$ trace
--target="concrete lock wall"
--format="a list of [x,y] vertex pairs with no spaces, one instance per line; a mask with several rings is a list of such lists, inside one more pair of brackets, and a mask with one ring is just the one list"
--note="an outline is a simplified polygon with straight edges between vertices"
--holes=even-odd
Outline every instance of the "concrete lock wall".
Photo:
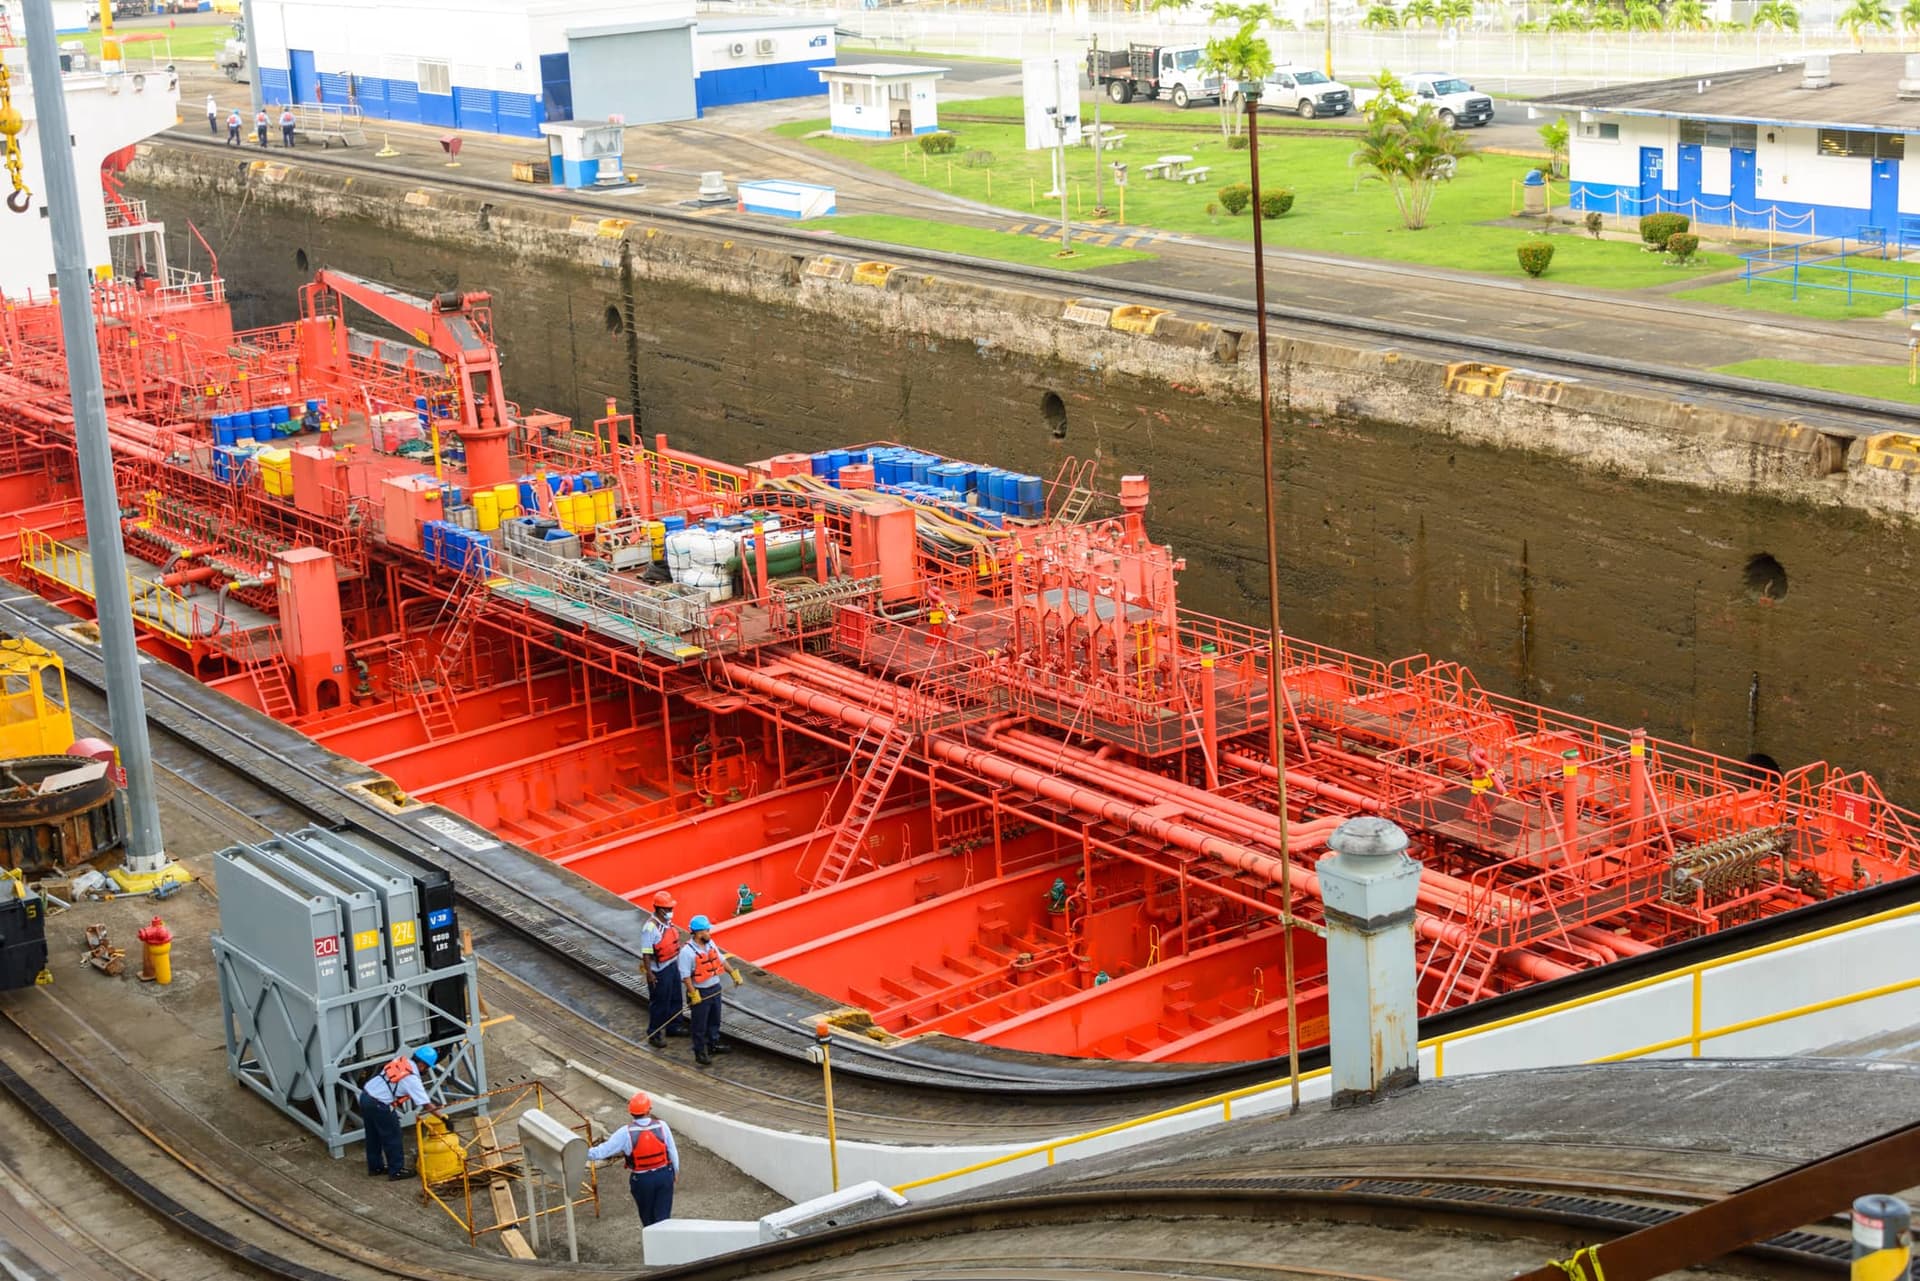
[[[1912,978],[1906,961],[1920,945],[1920,912],[1701,972],[1700,1031],[1706,1032]],[[1564,1010],[1448,1041],[1444,1048],[1444,1077],[1583,1064],[1685,1035],[1694,1030],[1692,975],[1684,975]],[[597,1078],[622,1100],[642,1084],[651,1091],[657,1112],[674,1128],[796,1202],[827,1194],[831,1185],[824,1137],[778,1131],[680,1104],[651,1085],[605,1078],[586,1063],[569,1066]],[[1702,1041],[1700,1058],[1771,1057],[1802,1055],[1920,1021],[1920,989],[1911,989]],[[1025,1150],[1038,1144],[896,1146],[842,1141],[839,1148],[842,1187],[870,1179],[892,1187]],[[1052,1160],[1056,1165],[1225,1123],[1217,1105],[1058,1148]],[[1046,1153],[1036,1154],[907,1192],[910,1202],[921,1202],[981,1188],[1049,1165]],[[1284,1081],[1275,1088],[1232,1101],[1234,1121],[1285,1111],[1290,1104]],[[1329,1095],[1327,1075],[1302,1081],[1302,1101],[1317,1104]],[[1435,1046],[1420,1051],[1421,1077],[1432,1080],[1437,1068]],[[1680,1058],[1693,1056],[1688,1044],[1645,1057]]]
[[[1515,375],[1491,398],[1450,392],[1444,365],[1388,348],[1277,338],[1273,345],[1283,617],[1293,635],[1378,657],[1426,653],[1467,663],[1483,686],[1738,757],[1762,751],[1787,764],[1823,758],[1876,772],[1896,801],[1920,801],[1920,764],[1904,746],[1920,737],[1920,657],[1898,639],[1913,634],[1919,491],[1910,477],[1866,464],[1861,446],[1782,419]],[[465,194],[155,147],[144,148],[130,183],[172,230],[175,261],[189,261],[187,219],[230,229],[218,242],[241,324],[266,324],[297,313],[297,290],[321,264],[360,270],[415,290],[490,289],[515,401],[591,418],[611,395],[682,447],[740,460],[884,437],[1050,477],[1067,456],[1098,457],[1104,487],[1135,471],[1152,479],[1149,528],[1188,559],[1182,597],[1192,609],[1250,619],[1265,617],[1253,339],[1172,315],[1143,332],[1116,331],[1103,308],[1070,308],[1073,288],[954,280],[920,270],[853,274],[858,262],[733,243],[723,228],[657,230],[495,194]]]

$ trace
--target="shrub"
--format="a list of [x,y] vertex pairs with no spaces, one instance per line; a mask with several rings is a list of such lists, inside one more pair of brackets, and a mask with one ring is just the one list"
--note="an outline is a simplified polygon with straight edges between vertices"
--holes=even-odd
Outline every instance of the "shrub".
[[959,150],[959,143],[956,134],[943,131],[922,135],[919,140],[919,146],[926,155],[942,155],[953,154]]
[[960,164],[964,167],[976,169],[991,168],[996,162],[995,154],[988,150],[973,148],[963,153]]
[[1517,256],[1522,269],[1531,277],[1538,278],[1546,272],[1554,252],[1554,245],[1545,241],[1534,241],[1520,245],[1517,249]]
[[1262,193],[1261,206],[1262,218],[1273,219],[1283,216],[1292,208],[1296,195],[1291,189],[1281,188]]
[[1600,238],[1603,227],[1603,215],[1596,211],[1585,214],[1584,225],[1587,232],[1596,240]]
[[1639,220],[1639,230],[1642,239],[1653,249],[1664,249],[1669,238],[1674,234],[1687,232],[1690,227],[1690,220],[1687,216],[1675,213],[1655,213],[1642,216]]
[[1252,197],[1251,185],[1244,183],[1238,183],[1222,187],[1218,192],[1219,201],[1229,214],[1237,215],[1245,211],[1251,203]]
[[1209,202],[1206,207],[1205,212],[1210,219],[1214,219],[1218,217],[1221,211],[1220,207],[1217,203]]
[[1229,150],[1246,150],[1249,146],[1249,140],[1247,136],[1242,134],[1228,136],[1227,143]]
[[1699,247],[1699,238],[1698,234],[1676,233],[1667,238],[1666,249],[1676,263],[1683,264],[1687,263]]

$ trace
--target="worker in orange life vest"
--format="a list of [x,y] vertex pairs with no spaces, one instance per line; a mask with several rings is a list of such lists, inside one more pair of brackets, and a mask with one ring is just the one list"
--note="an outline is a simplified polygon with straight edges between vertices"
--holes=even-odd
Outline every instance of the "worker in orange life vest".
[[651,1099],[645,1092],[635,1092],[629,1103],[630,1122],[588,1151],[589,1158],[598,1162],[620,1155],[629,1173],[629,1187],[644,1227],[670,1218],[679,1162],[676,1145],[667,1125],[652,1115]]
[[721,979],[730,975],[736,988],[742,984],[742,976],[711,938],[711,927],[707,916],[697,915],[689,923],[691,938],[679,953],[679,969],[691,1015],[693,1044],[697,1063],[702,1066],[710,1065],[713,1054],[728,1053],[728,1048],[720,1042],[722,999]]
[[256,113],[254,121],[258,145],[263,148],[268,146],[269,115],[263,106]]
[[401,1128],[401,1111],[412,1106],[437,1114],[442,1108],[428,1096],[421,1079],[421,1068],[430,1069],[437,1065],[438,1052],[430,1046],[424,1046],[390,1060],[363,1085],[359,1101],[363,1121],[368,1172],[370,1176],[386,1175],[392,1182],[413,1178],[416,1172],[407,1166]]
[[642,924],[641,945],[643,970],[649,985],[649,1044],[664,1049],[666,1035],[686,1035],[686,1020],[682,1014],[682,986],[679,975],[678,955],[684,944],[683,932],[671,921],[676,903],[669,892],[662,890],[653,897],[653,909]]

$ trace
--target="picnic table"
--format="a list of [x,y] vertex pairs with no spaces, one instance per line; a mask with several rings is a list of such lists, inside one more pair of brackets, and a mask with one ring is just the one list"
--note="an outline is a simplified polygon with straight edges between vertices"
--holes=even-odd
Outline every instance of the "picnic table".
[[1145,167],[1148,175],[1156,175],[1170,181],[1180,179],[1184,174],[1184,166],[1192,161],[1193,156],[1188,153],[1157,156],[1155,163]]
[[1090,126],[1083,128],[1082,140],[1087,146],[1107,150],[1120,149],[1128,135],[1111,125]]

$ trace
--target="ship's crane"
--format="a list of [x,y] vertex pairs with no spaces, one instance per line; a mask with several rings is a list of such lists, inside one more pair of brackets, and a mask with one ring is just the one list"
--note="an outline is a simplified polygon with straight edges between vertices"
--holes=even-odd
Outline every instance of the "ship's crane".
[[349,273],[322,269],[306,293],[307,313],[312,318],[333,312],[326,295],[353,302],[429,348],[444,361],[459,390],[457,430],[464,445],[469,483],[477,489],[511,480],[508,450],[512,413],[502,388],[498,352],[491,333],[489,293],[446,292],[425,299]]

